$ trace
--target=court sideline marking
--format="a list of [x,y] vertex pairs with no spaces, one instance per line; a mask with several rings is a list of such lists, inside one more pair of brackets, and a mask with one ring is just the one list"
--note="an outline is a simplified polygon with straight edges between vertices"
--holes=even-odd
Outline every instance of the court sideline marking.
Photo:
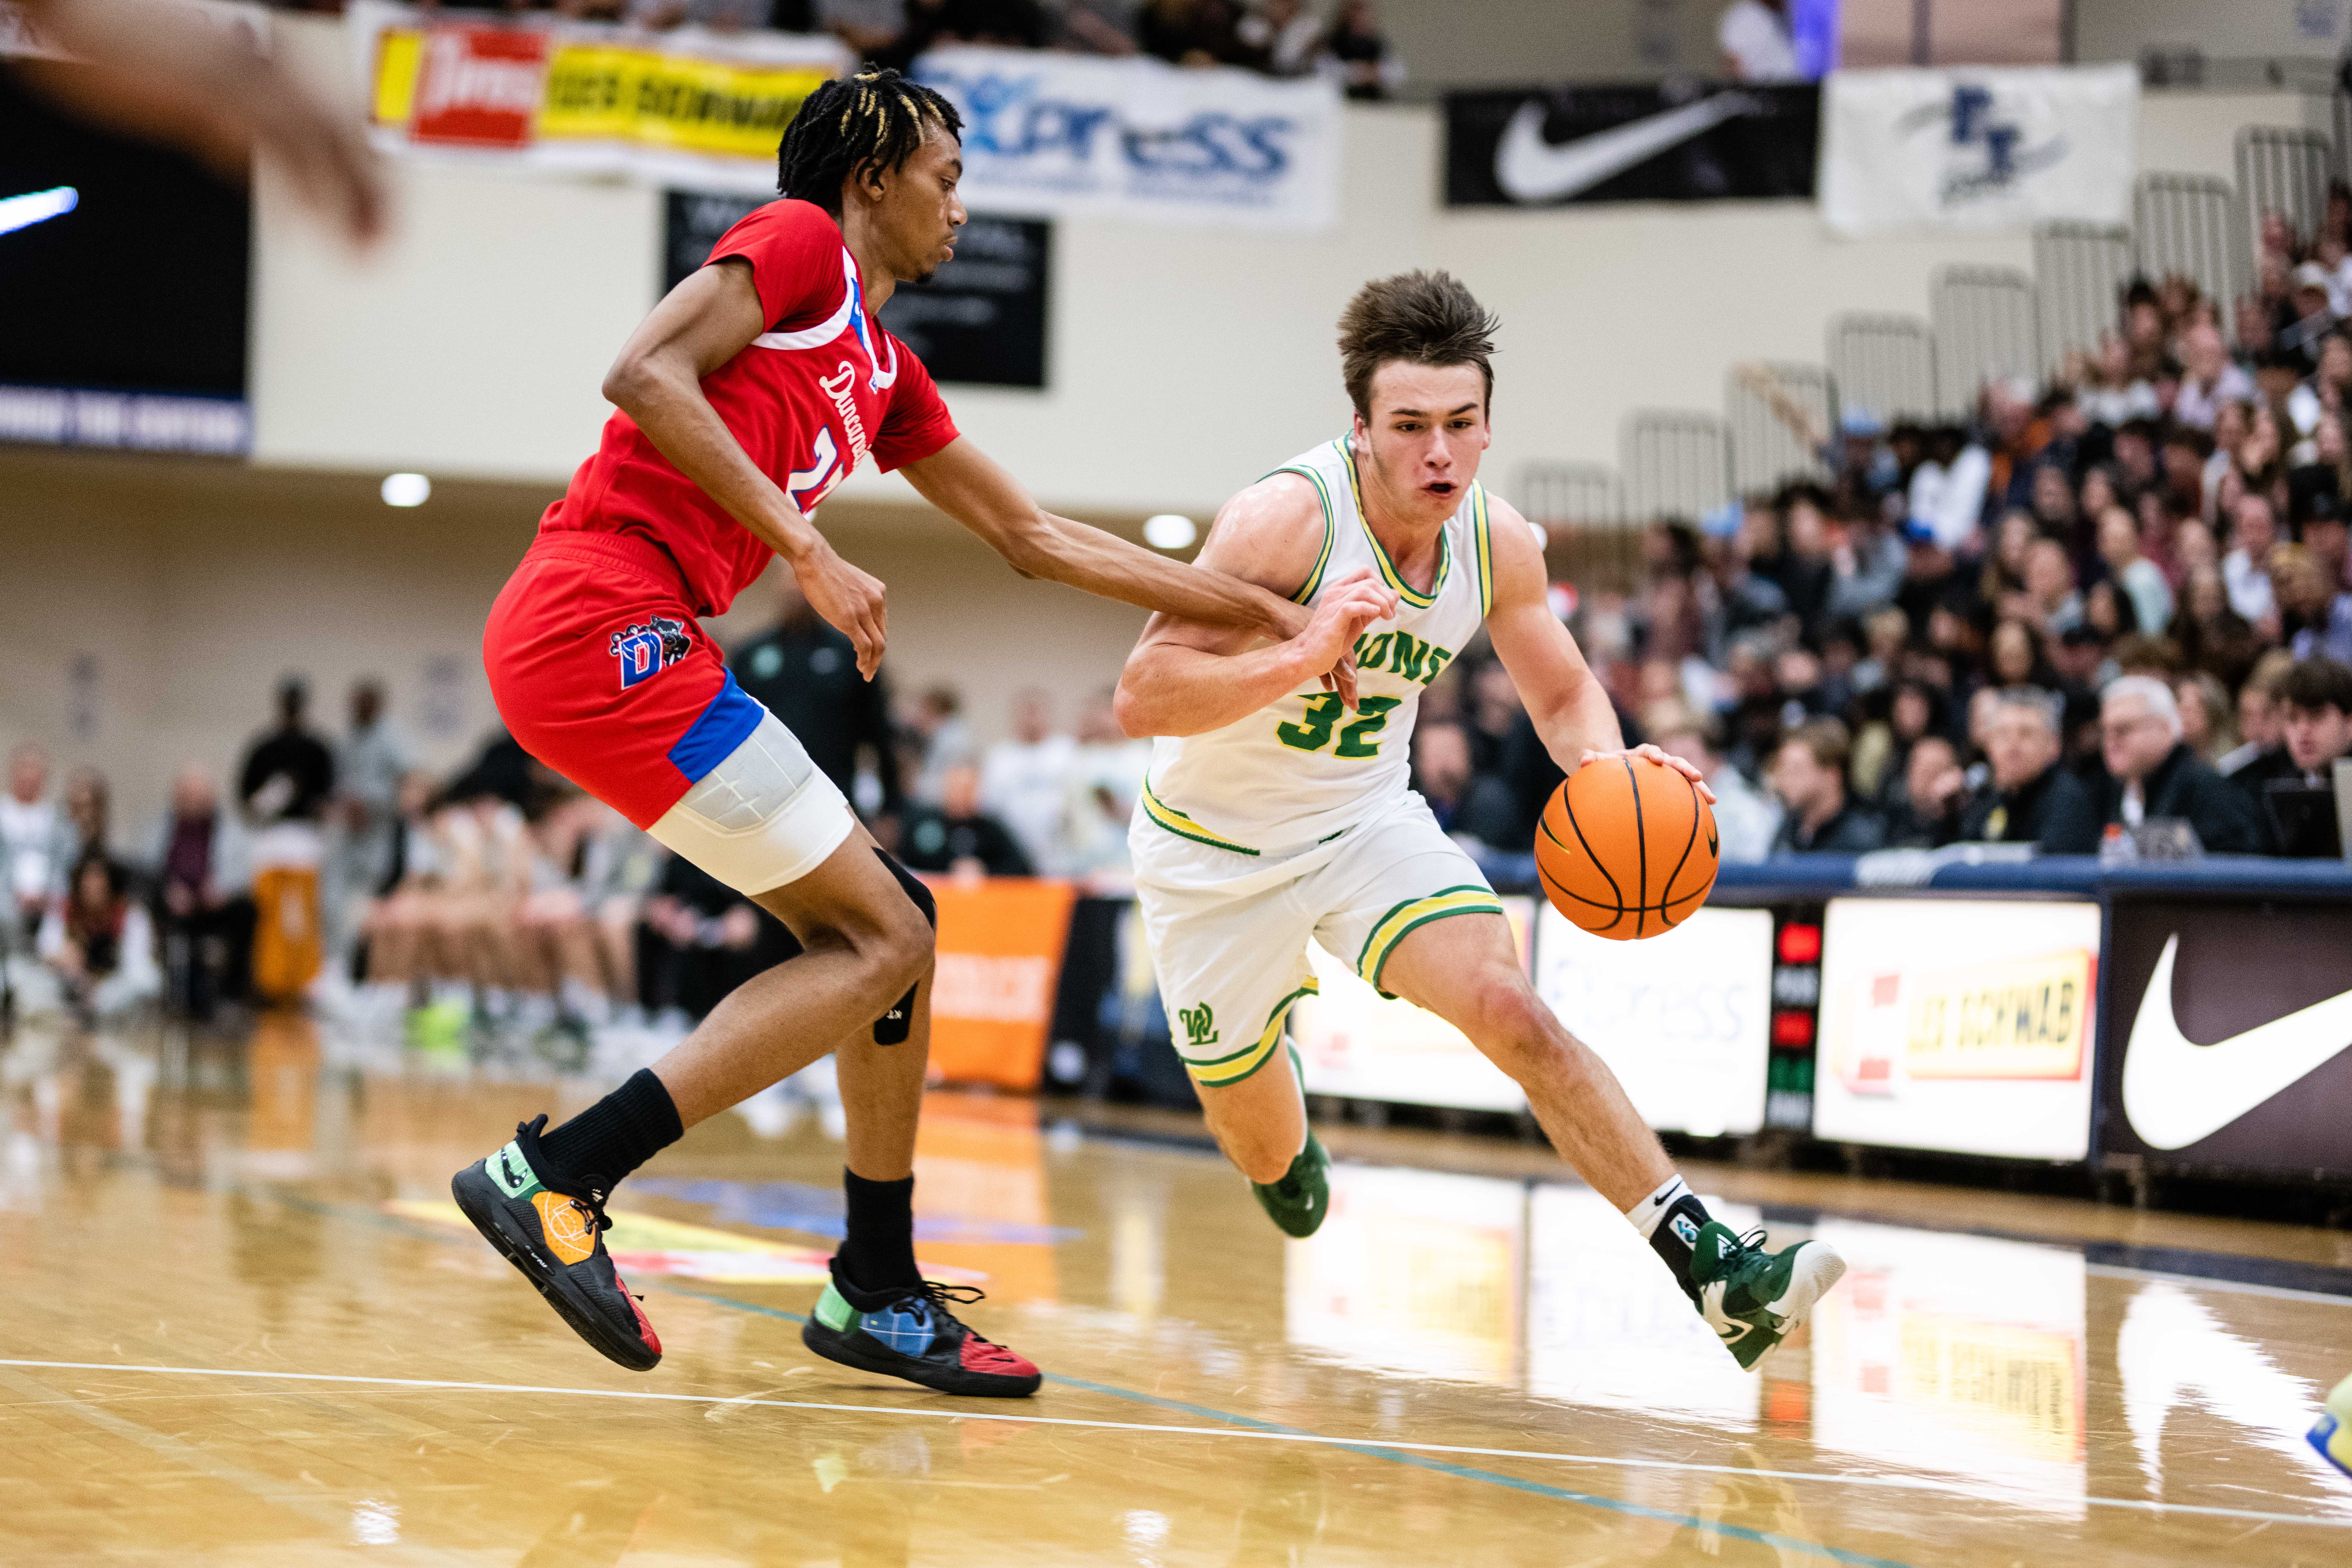
[[[1693,1517],[1434,1460],[1423,1460],[1420,1455],[1441,1454],[1814,1482],[1895,1490],[1919,1490],[1995,1503],[2056,1502],[2267,1523],[2352,1529],[2352,1517],[2330,1518],[2125,1499],[2001,1494],[1927,1478],[1861,1476],[1768,1469],[1614,1456],[1328,1436],[1077,1379],[1048,1374],[1052,1381],[1074,1387],[1196,1413],[1224,1424],[1204,1426],[815,1401],[792,1401],[730,1395],[275,1371],[4,1358],[0,1367],[285,1381],[472,1392],[571,1395],[647,1402],[790,1409],[1061,1426],[1147,1434],[1225,1437],[1318,1445],[1543,1495],[1672,1522],[1705,1525]],[[1911,1568],[1907,1564],[1731,1525],[1706,1525],[1711,1530],[1762,1543],[1791,1548],[1869,1568]],[[778,1317],[782,1312],[694,1292],[678,1293]],[[79,1403],[34,1384],[27,1388],[68,1405]]]
[[[1433,1452],[1732,1476],[1744,1476],[1848,1486],[1929,1491],[2008,1505],[2056,1502],[2153,1513],[2184,1513],[2257,1523],[2307,1524],[2321,1528],[2352,1528],[2352,1520],[2084,1495],[2078,1499],[2001,1493],[1926,1478],[1871,1477],[1799,1471],[1767,1471],[1681,1461],[1330,1437],[1201,1405],[1045,1372],[1046,1382],[1183,1413],[1221,1423],[1223,1429],[1157,1428],[1138,1424],[1071,1422],[1079,1425],[1142,1430],[1193,1431],[1211,1436],[1251,1433],[1268,1439],[1320,1443],[1422,1468],[1644,1517],[1657,1513],[1643,1505],[1558,1489],[1415,1457]],[[446,1245],[464,1245],[469,1238],[382,1213],[322,1202],[278,1188],[259,1188],[257,1194],[293,1207]],[[804,1325],[806,1316],[662,1279],[652,1289],[740,1311]],[[1744,1527],[1714,1525],[1689,1516],[1665,1514],[1664,1518],[1745,1539]],[[1788,1544],[1841,1561],[1855,1560],[1839,1549],[1790,1540]],[[1041,1419],[971,1415],[965,1419]],[[871,1407],[898,1414],[900,1407]]]

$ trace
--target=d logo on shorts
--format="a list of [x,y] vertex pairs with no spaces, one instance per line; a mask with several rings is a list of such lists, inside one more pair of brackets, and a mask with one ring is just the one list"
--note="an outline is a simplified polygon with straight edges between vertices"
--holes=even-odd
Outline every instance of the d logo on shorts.
[[646,625],[632,625],[611,636],[610,652],[620,663],[620,687],[626,690],[686,656],[692,645],[683,622],[656,616]]

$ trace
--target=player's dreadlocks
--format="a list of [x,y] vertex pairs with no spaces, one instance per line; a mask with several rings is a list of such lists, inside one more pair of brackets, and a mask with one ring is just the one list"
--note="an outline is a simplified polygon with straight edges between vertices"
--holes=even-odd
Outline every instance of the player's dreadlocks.
[[868,68],[852,77],[826,81],[806,99],[781,141],[778,162],[780,194],[814,202],[837,219],[841,214],[843,182],[855,171],[869,167],[899,171],[920,147],[931,124],[959,138],[963,125],[956,107],[935,90],[903,78],[895,68]]

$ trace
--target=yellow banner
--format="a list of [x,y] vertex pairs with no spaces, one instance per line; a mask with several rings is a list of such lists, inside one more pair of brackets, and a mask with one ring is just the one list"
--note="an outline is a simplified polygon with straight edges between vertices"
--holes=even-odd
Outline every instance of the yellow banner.
[[1906,976],[1906,1070],[1914,1079],[2074,1079],[2083,1072],[2090,1024],[2094,957],[2088,950],[2073,950]]

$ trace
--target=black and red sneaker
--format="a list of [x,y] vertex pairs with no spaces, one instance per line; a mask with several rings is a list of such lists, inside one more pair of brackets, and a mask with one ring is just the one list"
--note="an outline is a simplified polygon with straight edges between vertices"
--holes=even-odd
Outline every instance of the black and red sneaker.
[[518,1126],[516,1139],[492,1155],[458,1173],[451,1182],[452,1197],[478,1231],[518,1268],[578,1334],[611,1360],[632,1370],[651,1371],[663,1353],[656,1332],[613,1265],[601,1236],[612,1224],[604,1212],[604,1194],[551,1174],[539,1149],[539,1133],[548,1119],[544,1115]]
[[[1020,1355],[979,1335],[953,1315],[950,1303],[969,1304],[985,1298],[978,1288],[926,1283],[891,1293],[844,1290],[837,1258],[833,1265],[833,1277],[803,1330],[803,1345],[819,1356],[854,1368],[905,1379],[943,1393],[982,1397],[1022,1397],[1034,1394],[1042,1381],[1038,1368]],[[852,1293],[866,1305],[853,1304]]]

